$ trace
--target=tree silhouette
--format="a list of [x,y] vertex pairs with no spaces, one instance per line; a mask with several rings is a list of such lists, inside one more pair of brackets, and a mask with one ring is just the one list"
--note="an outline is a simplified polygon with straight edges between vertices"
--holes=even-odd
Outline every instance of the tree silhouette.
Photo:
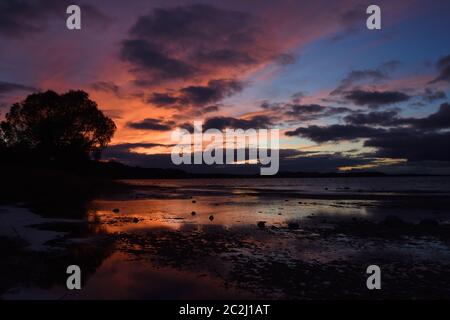
[[34,159],[76,162],[92,158],[99,159],[102,151],[110,141],[116,129],[114,122],[99,110],[96,103],[90,99],[87,93],[83,91],[70,91],[60,95],[53,91],[30,94],[24,101],[12,105],[9,112],[5,115],[6,120],[0,123],[1,129],[0,137],[7,149],[17,154],[30,156]]

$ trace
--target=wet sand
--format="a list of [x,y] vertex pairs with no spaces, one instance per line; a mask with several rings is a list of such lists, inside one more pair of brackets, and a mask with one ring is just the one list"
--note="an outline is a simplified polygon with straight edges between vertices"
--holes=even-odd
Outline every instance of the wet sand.
[[[18,243],[15,251],[7,253],[10,262],[0,267],[12,273],[9,284],[1,287],[3,299],[37,298],[64,299],[368,299],[450,298],[450,213],[449,198],[445,190],[360,190],[341,180],[337,186],[311,195],[302,188],[271,188],[265,185],[252,188],[246,186],[230,187],[231,182],[210,181],[215,187],[193,181],[155,181],[137,184],[134,191],[108,198],[94,200],[86,206],[86,216],[84,221],[57,220],[34,222],[32,228],[44,232],[54,232],[55,237],[46,240],[45,246],[51,248],[44,253],[54,264],[43,264],[31,243]],[[84,272],[83,290],[75,292],[65,290],[65,264],[78,263]],[[366,267],[372,264],[380,265],[382,272],[382,290],[370,291],[366,288]],[[34,269],[23,265],[41,261],[39,273],[50,273],[43,281]],[[14,268],[28,274],[25,278],[14,272]],[[9,239],[12,235],[0,235]]]

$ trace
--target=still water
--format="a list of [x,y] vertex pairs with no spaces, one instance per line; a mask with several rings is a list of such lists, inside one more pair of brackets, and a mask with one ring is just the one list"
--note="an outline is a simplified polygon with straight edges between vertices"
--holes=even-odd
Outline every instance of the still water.
[[[392,269],[392,296],[408,297],[402,288],[418,281],[404,278],[405,283],[399,283],[395,274],[417,265],[425,272],[423,286],[433,286],[433,275],[440,274],[450,281],[448,273],[450,260],[449,242],[446,237],[450,214],[448,203],[450,191],[450,179],[446,177],[416,177],[410,178],[268,179],[144,180],[131,180],[125,182],[134,186],[133,190],[111,198],[95,199],[88,204],[86,212],[87,232],[72,232],[65,226],[66,235],[56,248],[49,248],[50,256],[54,250],[67,250],[68,256],[63,259],[80,261],[81,267],[86,269],[82,290],[68,292],[61,283],[44,288],[32,283],[24,283],[11,288],[2,298],[97,299],[192,299],[299,298],[362,297],[365,293],[361,289],[361,276],[367,263],[377,261]],[[423,220],[437,224],[430,229],[420,227]],[[401,222],[391,225],[386,222],[392,215]],[[61,227],[56,223],[52,231],[61,231]]]

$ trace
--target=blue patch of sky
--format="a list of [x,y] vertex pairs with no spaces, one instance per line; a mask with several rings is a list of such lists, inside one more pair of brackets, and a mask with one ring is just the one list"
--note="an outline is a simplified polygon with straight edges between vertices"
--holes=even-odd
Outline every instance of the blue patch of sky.
[[[258,74],[250,81],[251,85],[245,90],[235,102],[242,99],[246,101],[257,100],[267,100],[275,102],[288,101],[294,93],[301,91],[311,95],[324,90],[331,91],[337,87],[342,79],[352,70],[359,70],[376,69],[387,61],[398,60],[401,64],[399,68],[389,75],[393,78],[401,78],[424,74],[433,75],[437,73],[435,63],[439,58],[450,54],[450,21],[449,17],[450,11],[442,10],[450,6],[446,4],[425,7],[420,13],[409,17],[396,23],[385,26],[381,31],[370,31],[364,28],[337,41],[330,36],[318,40],[294,52],[297,57],[296,63],[282,67],[274,75],[262,80],[257,80]],[[410,102],[395,105],[404,109],[409,114],[425,115],[435,111],[439,103],[432,104],[421,108],[410,108]],[[418,90],[425,88],[414,88]]]

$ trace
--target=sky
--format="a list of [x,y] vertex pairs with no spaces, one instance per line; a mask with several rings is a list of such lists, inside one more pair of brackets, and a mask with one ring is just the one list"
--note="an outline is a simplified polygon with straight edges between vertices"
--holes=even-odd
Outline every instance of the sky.
[[[450,2],[437,0],[371,1],[342,0],[328,1],[276,0],[178,1],[118,0],[1,0],[0,5],[0,120],[4,117],[12,103],[20,101],[33,92],[51,90],[61,93],[71,90],[83,89],[117,125],[117,131],[103,157],[142,167],[170,167],[171,133],[175,128],[192,126],[194,120],[202,120],[205,128],[276,128],[280,129],[280,171],[333,171],[368,170],[392,173],[450,173]],[[82,30],[67,30],[66,25],[66,7],[75,3],[81,7]],[[366,9],[371,3],[381,7],[382,30],[366,29]],[[249,172],[245,165],[201,167],[182,168],[196,172]]]

